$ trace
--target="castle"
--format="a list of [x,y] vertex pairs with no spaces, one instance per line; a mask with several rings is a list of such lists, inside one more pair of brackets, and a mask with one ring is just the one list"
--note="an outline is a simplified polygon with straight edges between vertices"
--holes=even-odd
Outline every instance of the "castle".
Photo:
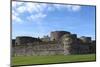
[[42,38],[37,38],[26,36],[19,36],[12,40],[12,56],[28,56],[37,55],[35,56],[40,55],[57,55],[61,54],[65,55],[74,54],[86,54],[95,53],[96,51],[96,42],[95,40],[91,40],[91,37],[87,37],[83,36],[79,38],[78,38],[76,34],[71,34],[70,32],[64,31],[55,31],[51,32],[50,37],[49,36],[45,36]]

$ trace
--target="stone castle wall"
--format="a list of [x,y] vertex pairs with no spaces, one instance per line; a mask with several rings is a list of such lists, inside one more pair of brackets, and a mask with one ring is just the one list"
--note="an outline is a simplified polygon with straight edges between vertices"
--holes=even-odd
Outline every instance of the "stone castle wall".
[[51,41],[47,40],[48,41],[42,41],[41,39],[37,38],[21,36],[22,37],[18,37],[14,40],[12,40],[12,56],[21,56],[26,55],[24,56],[37,55],[54,55],[61,54],[65,55],[72,54],[80,54],[95,53],[96,51],[96,43],[95,41],[91,41],[91,39],[92,38],[88,37],[77,38],[77,35],[75,34],[71,34],[70,32],[60,31],[54,31],[56,32],[51,32]]
[[21,37],[16,37],[15,44],[18,45],[29,43],[36,42],[41,42],[41,40],[40,39],[27,36],[19,36]]
[[[12,48],[14,49],[13,56],[21,56],[26,55],[24,56],[33,55],[52,55],[59,54],[63,54],[64,49],[63,51],[63,45],[59,44],[47,44],[35,45],[31,43],[28,45],[24,46],[18,45],[15,47]],[[31,44],[31,45],[30,46],[30,44]]]

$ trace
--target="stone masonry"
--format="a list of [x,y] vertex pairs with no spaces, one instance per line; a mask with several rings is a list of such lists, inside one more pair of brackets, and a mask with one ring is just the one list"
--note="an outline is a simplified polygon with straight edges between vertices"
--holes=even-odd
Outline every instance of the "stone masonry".
[[12,40],[12,56],[28,56],[32,55],[30,56],[35,55],[57,55],[61,54],[65,55],[72,54],[86,54],[95,53],[96,51],[96,42],[95,40],[91,40],[91,37],[87,37],[83,36],[81,38],[77,38],[77,35],[75,34],[71,34],[70,32],[62,31],[53,31],[52,33],[51,31],[51,36],[49,37],[50,36],[42,38],[37,38],[26,36],[19,36]]

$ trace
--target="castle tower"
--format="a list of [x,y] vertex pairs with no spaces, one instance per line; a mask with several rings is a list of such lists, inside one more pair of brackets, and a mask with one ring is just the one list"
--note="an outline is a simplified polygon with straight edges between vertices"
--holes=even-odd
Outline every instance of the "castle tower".
[[51,41],[55,41],[53,40],[58,41],[59,41],[64,34],[70,34],[70,32],[62,31],[55,31],[51,32],[50,36],[51,34]]
[[62,42],[64,45],[64,55],[66,55],[70,54],[72,41],[71,35],[66,34],[62,36]]

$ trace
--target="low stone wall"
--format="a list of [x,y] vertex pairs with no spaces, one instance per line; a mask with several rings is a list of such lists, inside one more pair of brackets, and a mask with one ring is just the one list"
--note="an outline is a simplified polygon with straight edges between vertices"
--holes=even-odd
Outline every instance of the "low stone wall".
[[63,46],[64,45],[54,44],[44,44],[40,45],[29,45],[23,46],[19,45],[21,46],[18,45],[14,47],[13,48],[13,54],[11,55],[16,56],[24,56],[37,55],[51,55],[64,54],[63,51],[64,53]]

